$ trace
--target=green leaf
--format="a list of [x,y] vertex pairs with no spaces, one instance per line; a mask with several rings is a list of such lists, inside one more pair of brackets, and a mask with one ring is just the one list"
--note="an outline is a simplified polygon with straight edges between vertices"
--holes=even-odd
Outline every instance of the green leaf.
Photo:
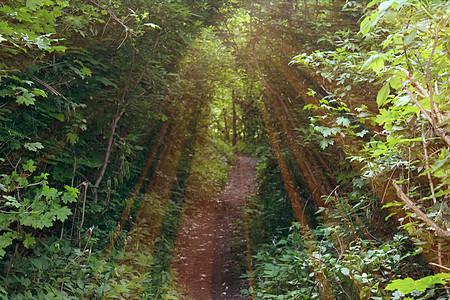
[[33,143],[28,143],[24,144],[24,147],[28,150],[35,152],[39,149],[43,149],[44,147],[40,142],[37,142]]
[[95,80],[99,81],[105,85],[108,86],[113,86],[114,88],[118,88],[118,86],[107,78],[101,76],[97,76],[96,75]]
[[389,95],[390,91],[389,86],[389,82],[388,82],[384,84],[384,85],[379,91],[377,95],[377,103],[378,107],[380,107],[384,105],[385,101]]
[[25,91],[22,95],[18,96],[16,102],[19,104],[24,104],[27,106],[32,105],[34,104],[36,99],[34,98],[34,94],[31,93],[27,91]]
[[19,220],[23,226],[30,226],[36,229],[42,229],[45,227],[52,227],[53,223],[52,219],[54,216],[54,214],[50,213],[41,214],[40,212],[32,212],[34,213],[21,214]]
[[343,117],[339,117],[336,119],[336,123],[339,125],[343,125],[342,126],[346,127],[350,126],[350,120],[347,118]]
[[11,232],[4,232],[0,237],[0,259],[1,257],[2,259],[6,252],[3,249],[12,244],[12,242],[14,238],[14,234]]
[[387,208],[394,206],[402,206],[402,203],[398,202],[390,202],[382,206],[382,209]]
[[405,37],[404,41],[404,45],[406,46],[410,45],[415,38],[416,38],[417,34],[417,30],[415,29]]
[[28,185],[28,181],[25,176],[19,176],[21,177],[16,178],[16,180],[19,186],[24,187],[26,187]]
[[368,16],[365,18],[364,18],[360,25],[360,32],[364,35],[368,33],[370,29],[370,17]]
[[435,197],[442,197],[446,195],[449,195],[450,193],[450,187],[449,189],[443,190],[439,190],[435,195]]
[[374,58],[373,57],[372,55],[371,57],[368,57],[370,58],[366,60],[362,67],[363,70],[368,69],[370,66]]
[[394,291],[397,290],[404,294],[407,294],[415,289],[414,287],[414,283],[415,281],[411,278],[407,277],[409,278],[393,280],[394,281],[386,286],[386,290]]
[[21,206],[21,204],[17,201],[16,197],[10,196],[4,195],[6,196],[2,196],[7,200],[5,203],[6,206],[20,208]]
[[365,134],[369,133],[369,131],[365,129],[360,132],[356,133],[356,136],[360,137],[364,137]]
[[63,222],[64,221],[68,218],[68,216],[72,214],[71,210],[67,207],[65,206],[58,209],[53,212],[57,219]]
[[27,0],[26,3],[26,7],[33,11],[35,11],[37,8],[38,7],[42,5],[43,0]]
[[13,27],[8,26],[8,23],[4,21],[0,21],[0,32],[2,32],[2,34],[9,35],[14,35],[15,33],[15,31]]
[[429,287],[434,284],[445,284],[445,281],[444,281],[440,278],[436,276],[428,276],[415,281],[414,288],[419,291],[424,291]]
[[440,273],[438,274],[425,277],[418,280],[414,280],[411,278],[399,279],[395,280],[391,283],[386,286],[386,290],[392,291],[397,290],[406,295],[407,294],[415,290],[420,291],[424,291],[429,287],[434,284],[444,284],[447,282],[444,280],[450,280],[450,274],[446,273]]
[[65,120],[65,115],[61,113],[49,113],[49,117],[50,116],[62,122],[66,121]]
[[324,149],[329,145],[333,145],[334,143],[335,142],[331,139],[323,139],[320,141],[320,145],[322,149]]
[[378,54],[374,54],[363,64],[362,69],[364,70],[370,68],[371,68],[377,73],[383,69],[384,65],[384,61],[383,57]]
[[45,98],[47,98],[48,97],[46,93],[43,90],[39,89],[33,89],[32,92],[35,96],[41,96]]
[[38,167],[34,166],[34,161],[30,159],[27,162],[27,163],[22,166],[24,170],[25,171],[29,171],[27,172],[33,173],[36,169]]
[[341,273],[347,276],[351,273],[350,272],[348,268],[344,267],[340,270],[341,272]]
[[386,221],[392,217],[393,216],[397,214],[397,212],[392,212],[394,213],[390,213],[387,217],[386,215],[385,220]]
[[68,140],[71,145],[77,144],[76,143],[79,139],[78,135],[75,133],[69,132],[69,134],[68,132],[66,136],[67,138],[67,142]]
[[399,77],[395,76],[394,76],[390,78],[389,82],[391,87],[396,90],[400,89],[402,87],[402,83]]
[[73,202],[76,202],[78,198],[78,193],[79,193],[78,189],[72,187],[66,186],[65,185],[66,192],[64,192],[61,201],[65,204]]
[[81,72],[83,75],[90,76],[92,75],[92,71],[88,68],[84,66],[83,66],[81,70]]
[[53,51],[57,51],[64,52],[68,49],[67,48],[66,46],[54,46],[50,49]]
[[34,245],[36,242],[35,238],[31,236],[31,235],[27,233],[25,236],[25,238],[23,242],[25,248],[29,249],[29,247]]
[[142,25],[147,26],[148,26],[152,28],[160,28],[160,26],[153,23],[146,23]]
[[378,57],[378,58],[374,60],[374,61],[371,65],[372,69],[377,73],[381,71],[383,69],[384,65],[384,60],[380,57]]
[[74,73],[78,75],[83,79],[84,79],[84,76],[80,70],[72,66],[69,66],[69,67],[73,72],[74,70]]
[[37,36],[35,43],[38,47],[40,49],[45,50],[49,50],[50,48],[50,41],[47,37],[43,36],[39,36],[38,38]]
[[341,132],[341,128],[337,127],[331,127],[333,128],[322,126],[315,126],[313,125],[314,130],[320,133],[325,137],[327,137],[334,134]]
[[44,214],[46,215],[41,215],[36,221],[32,222],[31,226],[34,228],[43,229],[44,227],[48,227],[47,228],[54,226],[53,225],[51,214]]
[[77,282],[78,287],[83,290],[84,289],[85,283],[83,280],[84,279],[83,277],[79,277],[76,282]]
[[52,199],[52,200],[56,198],[60,193],[57,189],[53,188],[48,187],[50,186],[44,185],[46,186],[43,186],[41,194],[48,199]]
[[450,279],[450,273],[439,273],[434,276],[441,279],[448,279],[446,280]]

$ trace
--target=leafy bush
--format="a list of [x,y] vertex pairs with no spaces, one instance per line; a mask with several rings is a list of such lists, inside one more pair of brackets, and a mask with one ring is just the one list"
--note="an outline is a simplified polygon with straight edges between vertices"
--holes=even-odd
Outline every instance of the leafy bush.
[[305,244],[313,241],[306,241],[302,238],[299,224],[294,224],[290,229],[289,234],[285,237],[274,238],[272,243],[261,246],[258,252],[254,257],[254,268],[255,292],[258,299],[320,299],[320,292],[314,266],[318,264],[322,273],[326,274],[327,279],[332,288],[334,296],[338,299],[384,299],[389,295],[382,288],[387,282],[390,276],[399,277],[402,273],[401,269],[405,267],[408,259],[412,254],[405,251],[402,246],[405,240],[404,236],[398,235],[391,241],[381,245],[375,245],[362,241],[351,243],[347,249],[335,249],[333,240],[332,229],[327,227],[316,230],[317,238],[315,251],[311,253],[305,248]]

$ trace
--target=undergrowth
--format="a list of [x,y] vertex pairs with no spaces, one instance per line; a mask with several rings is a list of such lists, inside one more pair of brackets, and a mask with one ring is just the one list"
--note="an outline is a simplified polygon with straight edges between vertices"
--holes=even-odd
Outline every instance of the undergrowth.
[[[349,171],[347,176],[341,174],[340,183],[351,187],[352,192],[347,194],[349,199],[335,199],[331,197],[324,197],[324,203],[328,206],[319,208],[310,218],[314,220],[315,227],[305,228],[295,222],[285,190],[279,188],[283,186],[280,174],[273,155],[267,148],[260,148],[258,167],[259,195],[249,198],[245,209],[249,219],[252,240],[254,293],[257,299],[326,299],[332,294],[335,299],[389,299],[400,296],[385,288],[392,280],[402,278],[406,274],[411,277],[420,278],[431,274],[431,270],[425,267],[420,248],[416,249],[406,235],[401,232],[394,233],[376,238],[370,234],[371,228],[366,218],[357,218],[364,216],[364,210],[373,197],[367,194],[362,182],[357,182],[357,186],[350,186],[355,183],[347,177],[356,175]],[[445,293],[440,285],[434,285],[421,294],[416,292],[417,299],[443,299]],[[351,225],[359,219],[366,224],[366,230],[354,230],[358,226]],[[323,284],[320,280],[321,276],[325,276],[329,294],[325,294]],[[353,211],[345,211],[346,202],[355,203]],[[389,230],[380,228],[376,231],[382,233]],[[383,226],[376,218],[376,226]],[[243,290],[244,295],[252,291]]]

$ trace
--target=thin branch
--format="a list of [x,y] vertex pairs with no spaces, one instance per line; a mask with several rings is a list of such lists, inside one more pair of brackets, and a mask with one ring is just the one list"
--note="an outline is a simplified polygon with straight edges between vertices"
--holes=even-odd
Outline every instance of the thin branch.
[[135,50],[133,47],[132,52],[131,62],[126,83],[125,84],[121,98],[117,108],[116,114],[112,122],[108,142],[107,148],[103,164],[98,177],[94,185],[94,202],[97,203],[98,196],[97,189],[103,179],[106,169],[108,165],[112,149],[115,131],[118,123],[120,119],[124,113],[127,107],[131,102],[131,97],[129,97],[125,104],[121,107],[119,106],[125,99],[130,84],[134,69],[135,57]]
[[[384,190],[383,197],[382,195],[381,203],[384,203],[384,201],[389,185],[389,181],[386,185],[385,189]],[[396,170],[397,170],[398,166],[396,166],[392,172],[390,177],[389,180],[390,181],[391,181],[393,177]]]
[[422,218],[425,222],[436,230],[435,233],[436,236],[441,236],[450,237],[450,231],[448,231],[444,230],[440,227],[433,221],[413,203],[397,184],[396,184],[394,180],[391,180],[392,184],[396,190],[398,195],[402,201],[406,203],[414,212]]
[[103,7],[101,4],[94,0],[89,0],[98,7],[108,12],[109,15],[118,23],[123,27],[124,27],[127,32],[131,32],[129,33],[133,36],[137,36],[136,33],[133,32],[131,28],[130,28],[121,20],[107,7]]
[[443,138],[446,143],[450,146],[450,137],[446,135],[445,131],[437,126],[436,122],[428,112],[428,111],[424,109],[424,108],[409,88],[406,85],[405,89],[406,93],[410,96],[413,101],[418,107],[427,120],[431,125],[432,126],[435,133],[442,138]]
[[450,271],[450,268],[444,266],[436,263],[430,262],[429,263],[430,265],[438,267],[445,270]]
[[[434,114],[436,109],[436,116],[438,116],[438,108],[433,99],[433,87],[431,81],[430,75],[430,71],[431,65],[436,48],[438,44],[439,30],[440,32],[441,27],[448,17],[448,15],[439,25],[435,30],[433,46],[427,65],[426,72],[426,76],[428,87],[430,94],[430,107],[432,114]],[[442,119],[438,121],[442,122]]]
[[46,180],[42,180],[42,181],[36,183],[28,184],[25,186],[18,186],[17,185],[16,190],[26,188],[31,186],[35,186],[40,185],[46,182],[44,181]]
[[33,76],[32,79],[42,85],[46,88],[52,92],[56,95],[62,98],[67,101],[67,100],[64,95],[63,95],[51,86],[38,78],[35,76]]
[[86,202],[87,192],[88,187],[87,182],[85,182],[83,183],[84,187],[84,193],[82,209],[82,218],[80,224],[80,229],[82,229],[84,223],[85,211],[85,206]]
[[[424,153],[425,165],[426,169],[430,169],[429,159],[428,150],[428,143],[426,142],[424,130],[424,124],[422,124],[422,136],[423,140],[422,141]],[[432,180],[431,174],[429,171],[427,174],[427,178],[429,183],[431,192],[433,199],[433,203],[436,203],[437,201],[434,190],[434,184]]]
[[11,214],[29,214],[36,213],[40,213],[40,211],[23,212],[11,212],[0,210],[0,213]]
[[436,127],[436,123],[434,121],[431,117],[429,113],[425,110],[421,104],[412,92],[409,87],[406,86],[405,89],[406,93],[410,96],[413,101],[418,107],[422,113],[433,127],[433,128]]

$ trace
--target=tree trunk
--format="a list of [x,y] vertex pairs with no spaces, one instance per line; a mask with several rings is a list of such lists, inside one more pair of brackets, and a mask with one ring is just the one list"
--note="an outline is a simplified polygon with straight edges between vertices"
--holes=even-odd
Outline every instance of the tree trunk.
[[118,122],[124,113],[127,107],[131,102],[131,97],[124,103],[122,108],[120,108],[120,104],[124,102],[126,97],[127,93],[132,77],[134,69],[135,54],[135,50],[133,47],[132,52],[132,59],[128,73],[127,81],[126,81],[120,101],[116,104],[118,105],[114,119],[113,118],[109,136],[107,148],[105,155],[104,161],[98,177],[93,187],[94,201],[96,203],[98,199],[97,189],[103,179],[106,169],[108,165],[112,149],[114,136]]
[[233,132],[232,139],[232,146],[235,146],[237,141],[237,136],[236,125],[237,121],[236,110],[236,105],[235,92],[233,88],[232,93],[232,107],[233,119],[232,128]]
[[223,110],[224,120],[224,133],[226,141],[229,141],[230,139],[229,132],[228,121],[228,117],[227,110],[225,109]]

